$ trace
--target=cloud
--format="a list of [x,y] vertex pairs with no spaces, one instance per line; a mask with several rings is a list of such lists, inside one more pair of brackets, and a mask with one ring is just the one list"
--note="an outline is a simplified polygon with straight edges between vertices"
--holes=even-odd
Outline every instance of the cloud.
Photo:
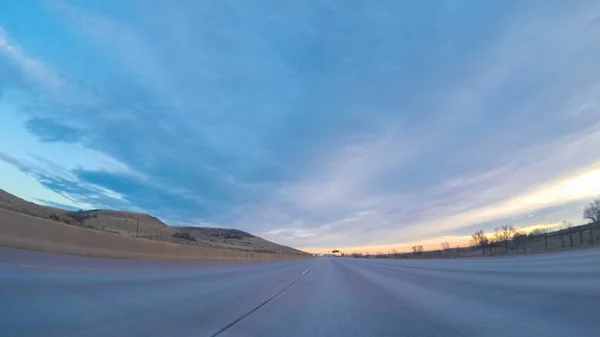
[[[546,66],[556,63],[578,73],[587,72],[594,62],[588,56],[589,49],[597,35],[586,27],[599,17],[596,9],[565,18],[555,17],[524,25],[522,17],[516,20],[517,29],[504,35],[498,44],[484,52],[478,66],[492,71],[474,75],[464,82],[464,86],[444,93],[447,99],[437,100],[451,120],[439,115],[424,138],[434,139],[436,143],[417,137],[411,143],[420,146],[408,165],[396,165],[390,175],[370,174],[367,166],[357,167],[355,171],[365,182],[341,178],[349,186],[331,185],[339,177],[346,177],[356,157],[350,155],[339,160],[339,170],[335,170],[320,184],[301,182],[296,190],[306,191],[293,199],[310,205],[329,195],[334,186],[339,192],[331,199],[348,205],[345,198],[362,202],[372,200],[378,213],[385,216],[355,224],[355,229],[347,230],[347,237],[340,240],[355,240],[366,227],[374,230],[371,242],[398,241],[408,237],[430,236],[450,228],[458,229],[480,222],[503,218],[507,214],[541,208],[575,199],[591,198],[598,191],[591,185],[582,193],[569,193],[569,186],[557,180],[580,173],[581,169],[598,163],[600,158],[589,151],[598,140],[597,108],[594,102],[598,92],[598,73],[581,80],[568,71],[551,74],[569,79],[569,83],[544,85],[531,97],[506,97],[503,86],[515,83],[516,75],[523,76],[519,69],[547,51],[565,47],[564,40],[545,31],[555,18],[561,20],[559,26],[566,31],[579,32],[577,41],[568,40],[570,52],[547,58],[543,66],[529,68],[527,76],[541,77],[549,75]],[[556,181],[554,187],[517,199],[512,197],[547,181]],[[402,156],[406,142],[396,142],[390,147],[398,150],[382,152]],[[585,64],[563,64],[566,55],[583,59]],[[521,36],[535,36],[539,39],[533,47]],[[504,106],[489,108],[500,97]],[[377,153],[377,147],[370,147],[364,151],[371,154]],[[503,119],[489,114],[506,114],[510,119]],[[526,82],[520,90],[528,90],[533,86]],[[494,123],[492,128],[476,122]],[[515,204],[522,200],[529,201],[522,205]],[[482,113],[483,109],[490,109],[490,113]],[[366,161],[375,167],[376,161]],[[397,177],[412,177],[407,181]],[[361,188],[363,184],[374,188]],[[322,233],[330,238],[330,233]]]
[[28,131],[36,135],[44,142],[57,142],[61,141],[70,143],[79,141],[84,135],[83,131],[60,123],[54,120],[48,119],[33,118],[33,119],[28,120],[25,126]]
[[75,170],[74,172],[79,181],[94,186],[99,186],[123,196],[124,201],[143,209],[174,218],[180,218],[185,216],[190,210],[194,210],[196,214],[202,214],[202,210],[203,204],[192,198],[186,198],[185,195],[170,193],[164,189],[152,186],[151,184],[126,175],[102,171]]
[[13,62],[27,78],[33,80],[36,84],[43,85],[47,89],[52,91],[57,90],[61,87],[62,83],[61,79],[51,70],[35,59],[27,55],[21,48],[21,47],[11,42],[3,28],[0,26],[0,53],[9,61]]
[[597,63],[600,9],[595,3],[539,6],[530,1],[518,6],[510,3],[460,4],[357,3],[338,6],[313,2],[240,4],[234,8],[224,3],[143,3],[117,11],[107,4],[92,9],[55,0],[42,10],[48,21],[61,23],[50,27],[70,39],[72,53],[85,57],[84,66],[37,35],[6,27],[0,31],[0,70],[3,102],[9,97],[25,120],[22,127],[46,145],[76,147],[94,156],[93,164],[79,167],[52,153],[42,156],[50,162],[31,159],[17,144],[4,146],[2,160],[34,177],[50,190],[90,205],[155,212],[174,221],[241,228],[293,246],[373,246],[429,239],[433,236],[463,237],[467,229],[525,215],[592,197],[594,176],[600,156],[591,151],[600,139],[597,98],[600,93],[600,71]]
[[286,228],[284,229],[277,229],[269,231],[265,234],[272,236],[283,236],[289,239],[305,239],[313,237],[317,234],[308,230],[291,228]]
[[0,152],[0,160],[1,160],[9,164],[14,166],[20,170],[26,172],[26,173],[30,172],[30,169],[25,165],[20,162],[20,161],[6,153],[2,152]]
[[77,211],[80,209],[71,205],[64,204],[42,199],[35,199],[36,203],[52,207],[64,209],[72,211]]
[[[137,177],[121,173],[102,171],[93,171],[78,169],[66,172],[54,163],[47,160],[40,162],[38,158],[28,163],[22,162],[6,154],[0,153],[0,160],[15,166],[24,173],[33,177],[45,187],[60,194],[69,200],[75,201],[79,204],[86,205],[88,209],[95,208],[128,209],[134,211],[147,211],[168,219],[179,221],[185,220],[192,215],[202,214],[203,203],[191,197],[175,193],[171,193],[159,187],[155,187],[141,180]],[[64,204],[52,201],[42,200],[42,203],[52,206],[59,207]],[[75,208],[69,205],[69,209]]]

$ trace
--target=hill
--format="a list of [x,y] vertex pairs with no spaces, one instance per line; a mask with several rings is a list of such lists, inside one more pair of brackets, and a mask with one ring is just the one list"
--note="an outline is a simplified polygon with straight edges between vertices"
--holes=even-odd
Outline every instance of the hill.
[[98,209],[83,211],[73,211],[41,205],[24,200],[5,191],[0,188],[0,208],[41,218],[76,226],[120,234],[126,236],[141,237],[160,241],[182,243],[200,246],[258,252],[287,254],[304,255],[305,252],[277,244],[237,229],[210,228],[204,227],[173,227],[166,224],[157,218],[147,214],[124,211]]
[[268,252],[275,252],[285,254],[305,254],[305,253],[290,247],[276,244],[272,242],[237,229],[230,229],[203,227],[175,227],[180,231],[188,234],[201,242],[208,243],[217,247],[221,247],[233,249],[247,250],[251,248],[255,251]]

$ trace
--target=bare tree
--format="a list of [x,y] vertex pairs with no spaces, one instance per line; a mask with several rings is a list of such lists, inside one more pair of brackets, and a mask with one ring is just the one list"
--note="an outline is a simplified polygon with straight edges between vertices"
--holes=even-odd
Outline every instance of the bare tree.
[[549,229],[545,228],[537,228],[533,230],[529,233],[529,236],[536,236],[543,235],[549,233]]
[[416,245],[411,247],[413,251],[414,254],[419,254],[423,252],[424,250],[423,246],[421,245]]
[[600,224],[600,199],[595,199],[595,200],[586,206],[583,213],[583,218],[591,221],[596,224]]
[[507,225],[503,225],[503,226],[495,228],[494,231],[494,238],[496,242],[505,241],[512,239],[517,231],[517,229],[512,226]]
[[494,229],[494,233],[493,240],[495,243],[499,243],[504,242],[505,252],[508,253],[509,249],[509,241],[514,237],[517,232],[517,229],[512,226],[506,225],[505,225],[495,228]]
[[480,231],[477,231],[471,235],[472,239],[473,239],[474,245],[479,246],[484,246],[488,244],[489,242],[489,240],[483,230],[478,230]]
[[569,229],[574,226],[573,225],[572,223],[566,220],[563,220],[561,223],[561,224],[560,228],[563,229]]
[[514,240],[527,236],[526,232],[518,230],[517,230],[513,233],[512,238]]
[[443,250],[448,250],[450,249],[450,245],[449,242],[445,241],[446,242],[442,242],[441,245],[441,246]]

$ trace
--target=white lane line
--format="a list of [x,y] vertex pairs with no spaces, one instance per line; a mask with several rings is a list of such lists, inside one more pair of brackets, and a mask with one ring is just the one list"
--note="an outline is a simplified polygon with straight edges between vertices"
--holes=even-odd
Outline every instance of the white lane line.
[[303,272],[301,276],[300,276],[294,281],[283,289],[250,311],[227,325],[218,331],[209,336],[216,337],[220,335],[250,315],[255,312],[280,295],[288,289],[293,286],[304,277],[304,275],[311,269],[309,268]]

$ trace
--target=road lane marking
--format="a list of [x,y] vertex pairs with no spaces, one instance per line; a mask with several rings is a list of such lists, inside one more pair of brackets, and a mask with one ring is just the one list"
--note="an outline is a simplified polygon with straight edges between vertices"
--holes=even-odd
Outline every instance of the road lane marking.
[[264,306],[290,288],[303,278],[307,274],[310,268],[302,273],[299,277],[290,284],[271,297],[266,300],[256,307],[240,317],[219,330],[211,335],[209,337],[215,337],[220,335],[244,319]]

